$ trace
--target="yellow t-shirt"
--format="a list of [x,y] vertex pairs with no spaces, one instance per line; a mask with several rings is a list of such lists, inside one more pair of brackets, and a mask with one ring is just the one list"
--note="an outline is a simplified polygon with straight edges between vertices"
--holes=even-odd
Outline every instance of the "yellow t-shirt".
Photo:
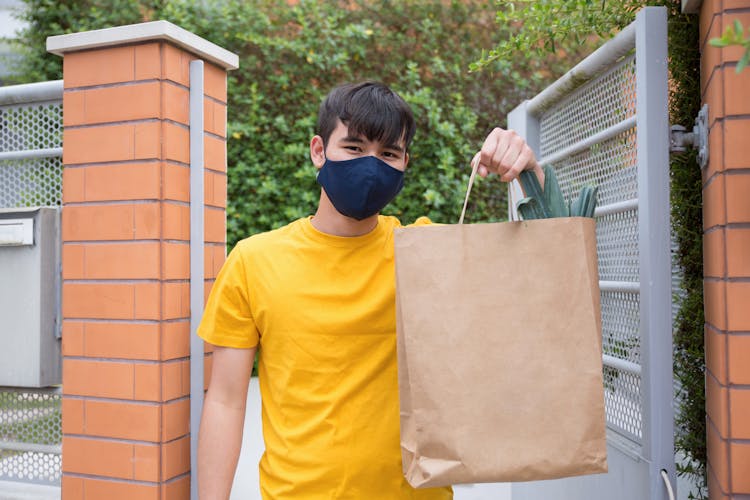
[[[213,287],[197,334],[211,344],[247,349],[259,344],[259,379],[262,401],[263,432],[266,449],[260,463],[260,485],[264,500],[395,499],[451,500],[451,488],[412,489],[402,476],[399,431],[399,409],[396,354],[395,285],[393,230],[401,224],[395,217],[380,216],[374,231],[359,237],[339,237],[316,231],[309,218],[300,219],[280,229],[246,238],[230,254]],[[415,225],[430,223],[423,217]]]

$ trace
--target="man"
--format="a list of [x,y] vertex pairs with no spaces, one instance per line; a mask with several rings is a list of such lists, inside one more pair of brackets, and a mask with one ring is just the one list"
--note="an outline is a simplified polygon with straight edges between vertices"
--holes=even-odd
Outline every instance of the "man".
[[[200,499],[228,499],[240,449],[248,383],[256,349],[260,347],[259,372],[265,452],[260,463],[260,483],[263,499],[451,499],[451,488],[413,490],[403,478],[401,467],[395,328],[395,295],[393,229],[401,225],[397,219],[378,214],[400,191],[409,159],[408,149],[416,128],[411,110],[399,96],[382,84],[367,82],[336,87],[321,104],[317,134],[310,142],[310,155],[322,187],[316,215],[241,241],[229,256],[211,292],[198,334],[215,346],[211,380],[204,404],[200,433],[198,465]],[[543,185],[543,174],[527,144],[514,132],[494,129],[472,161],[481,176],[496,173],[509,182],[524,169],[534,169]],[[430,223],[422,217],[415,224]]]

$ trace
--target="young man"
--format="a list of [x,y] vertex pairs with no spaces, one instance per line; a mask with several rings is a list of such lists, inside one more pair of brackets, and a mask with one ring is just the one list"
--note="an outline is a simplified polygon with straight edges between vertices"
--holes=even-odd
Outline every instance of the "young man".
[[[310,142],[310,155],[322,187],[317,213],[276,230],[252,236],[238,243],[229,256],[211,292],[198,334],[215,346],[211,379],[204,405],[200,432],[198,466],[200,499],[228,499],[240,449],[248,384],[256,348],[260,348],[259,369],[265,451],[260,463],[260,483],[263,499],[451,499],[451,488],[414,490],[403,479],[399,439],[399,408],[397,378],[393,228],[400,226],[399,220],[378,213],[401,189],[415,127],[411,110],[399,96],[382,84],[366,82],[334,88],[320,107],[317,135]],[[524,169],[535,169],[543,184],[543,175],[528,145],[514,132],[494,129],[473,161],[482,177],[493,171],[509,182]],[[422,217],[416,224],[430,223]]]

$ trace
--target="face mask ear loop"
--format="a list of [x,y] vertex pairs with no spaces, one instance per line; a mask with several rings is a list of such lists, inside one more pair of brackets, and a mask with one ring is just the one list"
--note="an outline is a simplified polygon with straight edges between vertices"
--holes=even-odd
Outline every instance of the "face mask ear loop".
[[478,167],[480,163],[478,157],[477,160],[473,163],[472,167],[472,171],[469,180],[467,190],[464,201],[462,210],[458,224],[463,224],[465,214],[469,197],[473,184]]

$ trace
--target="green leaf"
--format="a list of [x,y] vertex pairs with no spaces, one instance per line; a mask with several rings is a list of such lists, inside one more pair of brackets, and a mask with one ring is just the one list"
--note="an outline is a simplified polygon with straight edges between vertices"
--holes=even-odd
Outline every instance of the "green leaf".
[[736,73],[740,73],[750,62],[750,50],[746,50],[736,67]]

